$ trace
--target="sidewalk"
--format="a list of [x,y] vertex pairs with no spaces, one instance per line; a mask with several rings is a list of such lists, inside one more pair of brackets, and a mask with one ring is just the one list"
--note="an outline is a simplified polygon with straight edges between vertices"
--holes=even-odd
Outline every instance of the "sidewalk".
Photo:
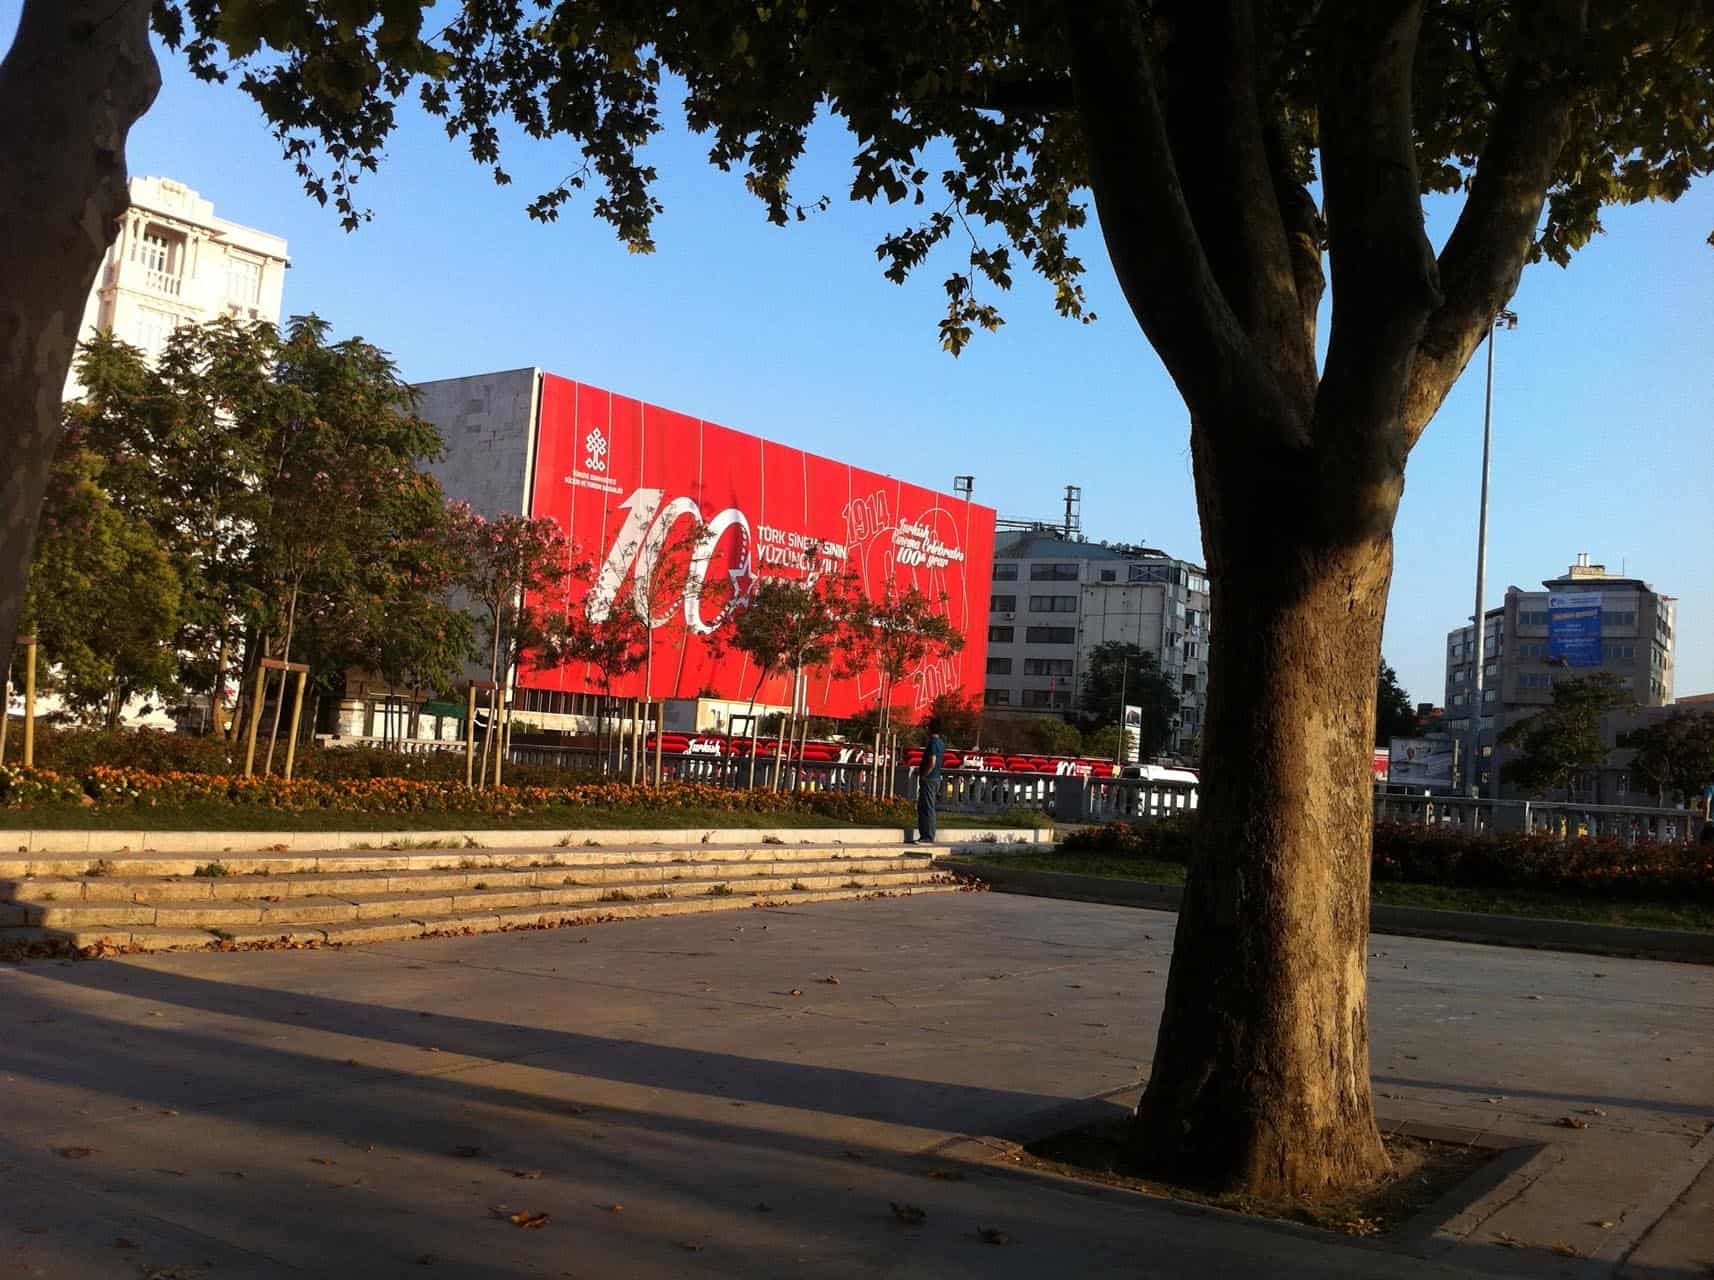
[[[1707,1220],[1714,1093],[1714,969],[1379,937],[1372,947],[1372,1034],[1378,1110],[1387,1121],[1459,1127],[1530,1144],[1505,1158],[1473,1201],[1445,1206],[1439,1224],[1382,1244],[1030,1176],[994,1163],[962,1136],[1014,1134],[1053,1108],[1134,1088],[1148,1062],[1175,920],[1158,913],[980,893],[317,951],[169,955],[126,961],[0,966],[0,1069],[9,1102],[0,1158],[0,1234],[21,1276],[87,1277],[459,1276],[1439,1276],[1468,1275],[1693,1277],[1714,1258]],[[551,1217],[536,1231],[491,1215],[499,1207]],[[920,1226],[895,1219],[892,1201],[925,1209]]]

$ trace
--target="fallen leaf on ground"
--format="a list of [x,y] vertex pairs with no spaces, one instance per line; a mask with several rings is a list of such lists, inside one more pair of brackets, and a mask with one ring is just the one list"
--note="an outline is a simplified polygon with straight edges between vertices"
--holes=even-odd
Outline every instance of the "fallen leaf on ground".
[[704,1246],[700,1243],[691,1241],[680,1241],[677,1246],[682,1249],[691,1252],[698,1252],[702,1251]]
[[979,1238],[985,1243],[993,1245],[1004,1245],[1010,1242],[1010,1236],[1005,1231],[993,1228],[983,1227],[978,1230]]
[[114,1240],[113,1247],[123,1249],[134,1249],[139,1246],[133,1241],[127,1238],[119,1237]]
[[333,1159],[321,1157],[309,1157],[310,1162],[325,1166],[335,1166],[337,1162]]
[[460,1158],[475,1158],[483,1156],[485,1152],[481,1147],[465,1144],[453,1147],[451,1154]]
[[818,982],[830,985],[840,985],[840,979],[832,974],[824,978],[817,979]]
[[927,1176],[933,1179],[946,1180],[962,1180],[964,1175],[960,1171],[937,1168],[933,1168],[927,1171]]
[[1506,1097],[1503,1095],[1498,1095],[1494,1096],[1486,1097],[1485,1101],[1492,1104],[1496,1104],[1505,1101]]
[[920,1224],[926,1220],[926,1211],[919,1206],[897,1202],[890,1202],[893,1214],[899,1221],[909,1224]]
[[1612,1220],[1592,1220],[1589,1225],[1605,1230],[1611,1229],[1617,1224]]
[[1522,1247],[1522,1242],[1505,1232],[1496,1232],[1494,1236],[1495,1243],[1505,1248],[1517,1248]]
[[58,1149],[57,1154],[66,1159],[81,1159],[89,1157],[96,1149],[86,1146],[69,1146]]
[[506,1169],[505,1171],[516,1178],[529,1180],[540,1179],[543,1175],[543,1171],[539,1169]]
[[183,1177],[188,1176],[186,1170],[162,1167],[158,1167],[153,1170],[158,1173],[179,1177]]
[[495,1206],[490,1209],[491,1215],[524,1229],[538,1229],[546,1226],[551,1219],[551,1215],[545,1212],[513,1211],[504,1206]]
[[1553,1123],[1559,1127],[1581,1130],[1589,1127],[1588,1122],[1575,1116],[1567,1115],[1560,1118]]
[[1588,1108],[1580,1109],[1579,1114],[1597,1116],[1604,1116],[1607,1114],[1601,1107],[1590,1107]]
[[789,991],[788,995],[795,997],[801,997],[804,992],[800,989],[794,988]]
[[1559,1256],[1573,1258],[1583,1257],[1582,1253],[1572,1245],[1562,1242],[1557,1242],[1551,1246],[1551,1252]]
[[619,1213],[623,1211],[624,1207],[622,1203],[615,1202],[596,1206],[613,1213]]

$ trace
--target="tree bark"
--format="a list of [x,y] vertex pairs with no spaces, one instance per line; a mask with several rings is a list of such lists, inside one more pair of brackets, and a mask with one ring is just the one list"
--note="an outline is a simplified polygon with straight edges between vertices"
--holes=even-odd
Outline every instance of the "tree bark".
[[1204,759],[1195,850],[1179,921],[1152,1073],[1138,1110],[1137,1155],[1145,1167],[1175,1179],[1259,1196],[1361,1186],[1388,1167],[1371,1106],[1365,980],[1372,814],[1370,752],[1380,643],[1393,555],[1389,521],[1341,520],[1326,500],[1342,492],[1342,506],[1371,514],[1396,508],[1397,488],[1385,485],[1366,502],[1351,504],[1352,481],[1314,451],[1258,451],[1217,461],[1202,431],[1193,432],[1206,549],[1214,592]]
[[124,147],[129,129],[154,100],[160,80],[147,35],[151,0],[26,0],[14,41],[0,68],[0,221],[7,231],[0,239],[0,457],[0,513],[5,535],[0,545],[0,671],[9,668],[49,468],[62,428],[62,397],[90,289],[129,202]]

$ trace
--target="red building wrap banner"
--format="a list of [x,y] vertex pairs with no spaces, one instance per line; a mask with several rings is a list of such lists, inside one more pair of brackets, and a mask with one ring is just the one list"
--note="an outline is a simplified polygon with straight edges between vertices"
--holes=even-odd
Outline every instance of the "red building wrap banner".
[[[597,621],[622,607],[652,618],[656,649],[648,689],[642,671],[615,681],[611,692],[622,697],[688,697],[711,691],[720,698],[748,700],[758,672],[749,660],[719,642],[760,579],[852,570],[868,595],[917,588],[939,605],[967,639],[962,652],[910,674],[894,701],[918,709],[945,692],[982,694],[995,515],[994,510],[557,376],[543,376],[533,471],[531,515],[556,519],[591,572],[574,585],[570,602],[532,601],[536,607],[578,608]],[[850,678],[824,669],[811,674],[806,702],[811,713],[846,717],[875,702],[880,680],[872,670]],[[601,674],[577,663],[520,673],[525,688],[600,693]],[[771,705],[790,705],[790,673],[766,679],[757,700]]]

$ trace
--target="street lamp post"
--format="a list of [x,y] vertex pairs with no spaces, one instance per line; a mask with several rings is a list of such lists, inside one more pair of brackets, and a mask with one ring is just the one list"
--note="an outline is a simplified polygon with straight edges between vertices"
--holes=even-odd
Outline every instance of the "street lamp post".
[[1485,703],[1485,571],[1491,452],[1491,420],[1495,330],[1503,326],[1508,329],[1515,328],[1518,316],[1509,310],[1501,309],[1492,322],[1486,338],[1487,348],[1483,440],[1480,489],[1474,613],[1473,621],[1474,639],[1473,709],[1471,715],[1466,783],[1467,794],[1473,798],[1481,798],[1480,769],[1481,721]]

